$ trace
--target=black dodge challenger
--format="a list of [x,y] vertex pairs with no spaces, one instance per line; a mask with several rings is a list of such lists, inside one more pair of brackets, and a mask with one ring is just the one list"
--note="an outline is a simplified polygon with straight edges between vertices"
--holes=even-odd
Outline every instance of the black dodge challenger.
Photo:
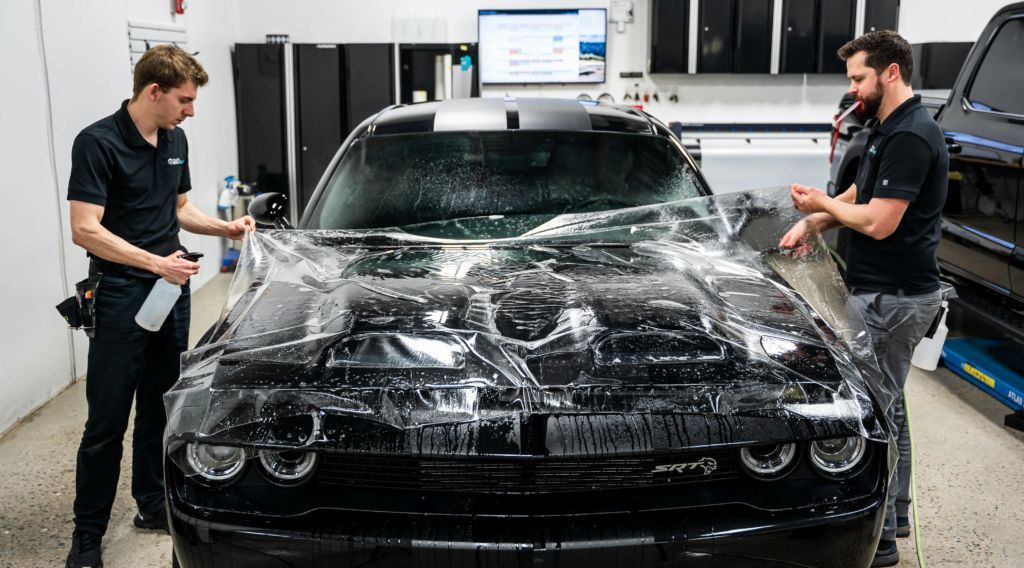
[[616,566],[868,566],[879,535],[892,455],[888,427],[881,418],[892,394],[872,390],[878,372],[862,324],[845,311],[846,290],[821,245],[800,256],[773,247],[796,217],[784,189],[713,196],[693,160],[662,123],[635,109],[567,100],[466,99],[387,108],[358,127],[342,145],[294,230],[287,224],[283,196],[266,193],[251,208],[260,220],[279,226],[249,236],[221,318],[182,360],[182,377],[166,396],[166,491],[176,566],[200,566]]

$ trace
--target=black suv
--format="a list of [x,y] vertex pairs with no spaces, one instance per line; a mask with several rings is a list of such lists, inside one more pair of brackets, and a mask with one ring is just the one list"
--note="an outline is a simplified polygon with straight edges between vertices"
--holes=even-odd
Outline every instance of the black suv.
[[[958,284],[962,305],[997,325],[1008,335],[1024,342],[1024,196],[1024,54],[1024,2],[1004,7],[991,19],[968,56],[951,91],[943,100],[934,90],[921,93],[924,106],[934,109],[936,120],[944,131],[950,146],[950,165],[948,195],[944,210],[938,257],[943,275]],[[854,113],[837,125],[833,138],[829,193],[834,195],[843,191],[853,182],[868,133]],[[847,94],[840,103],[840,115],[853,101]],[[837,249],[843,250],[843,236],[838,236]]]

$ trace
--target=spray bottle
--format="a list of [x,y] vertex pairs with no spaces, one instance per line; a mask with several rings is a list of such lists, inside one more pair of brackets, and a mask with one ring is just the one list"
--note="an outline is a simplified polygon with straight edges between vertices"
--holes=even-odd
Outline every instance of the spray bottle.
[[943,346],[948,333],[948,328],[946,324],[946,316],[948,312],[948,302],[943,300],[938,317],[938,323],[934,330],[930,330],[915,348],[911,362],[914,366],[924,370],[931,371],[936,370]]
[[[135,317],[136,324],[149,331],[159,331],[181,294],[181,286],[171,283],[161,277],[156,282]],[[180,257],[194,262],[204,255],[201,253],[186,253]]]

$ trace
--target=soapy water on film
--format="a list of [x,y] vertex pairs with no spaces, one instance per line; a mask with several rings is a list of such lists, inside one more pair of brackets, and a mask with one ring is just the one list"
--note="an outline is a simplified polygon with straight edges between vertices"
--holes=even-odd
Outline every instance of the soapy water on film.
[[417,439],[415,451],[473,452],[474,434],[504,431],[512,448],[520,442],[517,426],[534,414],[549,420],[549,442],[566,451],[595,452],[597,441],[558,441],[554,432],[598,428],[612,451],[638,451],[683,445],[714,444],[832,433],[888,439],[875,413],[894,399],[881,385],[864,322],[847,308],[848,293],[820,235],[810,235],[807,255],[776,248],[781,235],[800,218],[783,187],[602,212],[557,216],[513,239],[460,240],[423,237],[400,230],[320,231],[260,231],[247,236],[222,317],[195,349],[182,355],[182,378],[165,397],[172,437],[278,446],[405,450]]

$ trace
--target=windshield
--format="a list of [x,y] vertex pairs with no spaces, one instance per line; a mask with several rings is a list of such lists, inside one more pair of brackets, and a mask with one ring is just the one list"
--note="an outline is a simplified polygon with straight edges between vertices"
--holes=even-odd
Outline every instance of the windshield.
[[700,184],[684,157],[670,140],[656,136],[599,132],[512,131],[488,132],[437,132],[369,137],[353,142],[310,216],[306,229],[337,229],[399,228],[406,232],[439,238],[482,239],[517,237],[563,214],[592,212],[664,203],[701,196]]

